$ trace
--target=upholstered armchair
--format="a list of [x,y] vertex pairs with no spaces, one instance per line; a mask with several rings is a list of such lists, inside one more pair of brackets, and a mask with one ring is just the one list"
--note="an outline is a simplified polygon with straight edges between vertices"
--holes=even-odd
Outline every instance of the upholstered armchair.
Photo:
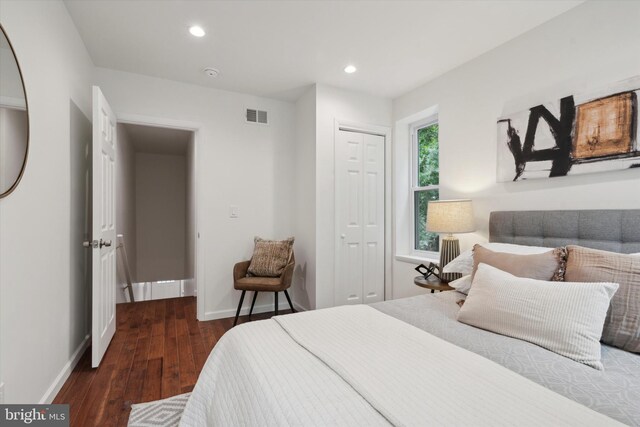
[[295,264],[295,258],[292,251],[289,262],[282,273],[279,277],[263,277],[247,276],[251,260],[239,262],[235,265],[233,270],[234,288],[242,291],[234,322],[234,327],[237,323],[238,319],[246,292],[250,290],[254,292],[253,298],[249,314],[251,316],[257,296],[259,292],[274,292],[275,306],[275,315],[278,315],[278,293],[283,290],[292,312],[295,312],[287,290],[291,285]]

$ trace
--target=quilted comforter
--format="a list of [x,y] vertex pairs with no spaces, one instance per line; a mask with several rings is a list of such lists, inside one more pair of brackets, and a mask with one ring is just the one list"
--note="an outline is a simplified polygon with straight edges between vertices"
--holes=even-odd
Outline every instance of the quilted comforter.
[[570,425],[593,426],[620,425],[616,421],[532,381],[486,358],[460,347],[368,306],[346,306],[283,316],[238,326],[223,336],[212,352],[195,387],[181,420],[182,426],[233,426],[396,425],[400,426],[437,425],[511,426],[518,425]]

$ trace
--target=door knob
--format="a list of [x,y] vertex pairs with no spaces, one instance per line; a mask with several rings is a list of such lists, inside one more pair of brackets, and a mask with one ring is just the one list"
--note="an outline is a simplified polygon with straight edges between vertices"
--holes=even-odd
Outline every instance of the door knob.
[[89,241],[84,241],[83,243],[83,247],[88,248],[98,248],[100,242],[97,240],[93,240]]
[[83,243],[83,247],[88,248],[95,248],[110,247],[113,243],[109,240],[105,241],[101,239],[98,241],[99,240],[84,241]]

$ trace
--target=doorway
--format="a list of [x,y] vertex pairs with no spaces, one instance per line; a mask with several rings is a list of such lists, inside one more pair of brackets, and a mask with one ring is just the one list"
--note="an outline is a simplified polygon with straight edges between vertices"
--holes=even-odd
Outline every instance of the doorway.
[[117,262],[116,301],[122,303],[171,298],[196,296],[196,248],[195,131],[150,125],[118,122],[117,127],[117,140],[116,200]]

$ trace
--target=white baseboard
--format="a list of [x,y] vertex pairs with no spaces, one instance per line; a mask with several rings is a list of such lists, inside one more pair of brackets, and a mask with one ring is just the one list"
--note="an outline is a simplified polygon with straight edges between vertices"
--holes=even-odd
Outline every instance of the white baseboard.
[[84,339],[82,343],[77,348],[72,355],[70,359],[64,366],[44,395],[40,400],[39,404],[50,404],[58,393],[68,378],[89,345],[91,340],[91,336],[89,333]]
[[[213,320],[224,318],[235,317],[236,309],[228,309],[222,310],[205,312],[205,318],[200,320],[204,321]],[[273,311],[274,307],[273,303],[269,304],[256,305],[252,313],[255,314]],[[285,298],[285,301],[280,301],[278,305],[279,310],[289,310],[290,308]],[[294,308],[298,311],[305,311],[308,310],[295,302],[293,302]],[[249,313],[250,307],[243,307],[240,312],[240,315],[248,315]]]

